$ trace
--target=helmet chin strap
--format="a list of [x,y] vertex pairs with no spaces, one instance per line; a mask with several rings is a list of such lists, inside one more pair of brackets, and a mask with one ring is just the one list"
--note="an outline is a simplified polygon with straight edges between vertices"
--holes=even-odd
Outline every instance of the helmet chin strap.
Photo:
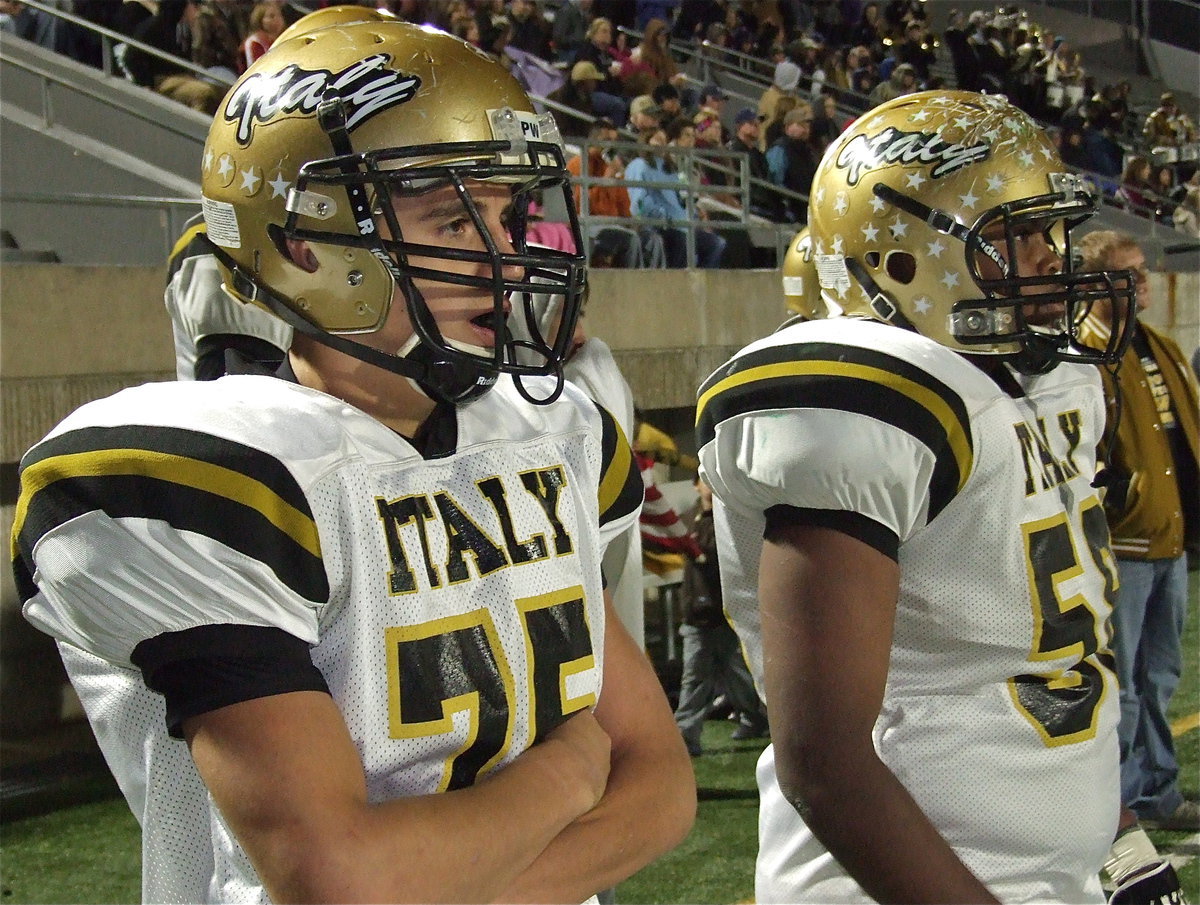
[[339,335],[327,332],[300,315],[267,285],[245,270],[223,249],[218,246],[204,233],[199,236],[208,246],[210,251],[230,272],[241,294],[262,304],[296,331],[325,346],[360,361],[406,378],[425,395],[434,400],[461,404],[482,395],[494,385],[497,375],[465,361],[457,362],[441,357],[415,333],[396,354],[390,354]]
[[847,257],[846,262],[847,268],[868,295],[870,307],[880,319],[913,332],[919,332],[882,289],[858,259]]
[[[479,397],[492,388],[498,379],[498,373],[488,371],[466,360],[454,360],[438,357],[433,349],[414,333],[395,354],[396,360],[418,364],[422,372],[428,376],[424,379],[406,375],[411,386],[423,395],[435,401],[463,404]],[[469,354],[486,354],[486,350],[453,340],[444,340],[451,347]]]

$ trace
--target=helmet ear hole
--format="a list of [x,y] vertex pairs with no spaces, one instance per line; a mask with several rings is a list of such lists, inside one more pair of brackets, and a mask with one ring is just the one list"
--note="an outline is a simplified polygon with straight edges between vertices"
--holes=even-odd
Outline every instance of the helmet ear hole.
[[881,261],[881,256],[879,252],[871,251],[864,254],[865,264],[873,270],[878,268]]
[[886,272],[892,280],[905,285],[909,284],[915,279],[916,271],[916,258],[911,254],[904,251],[893,251],[888,254],[885,261]]

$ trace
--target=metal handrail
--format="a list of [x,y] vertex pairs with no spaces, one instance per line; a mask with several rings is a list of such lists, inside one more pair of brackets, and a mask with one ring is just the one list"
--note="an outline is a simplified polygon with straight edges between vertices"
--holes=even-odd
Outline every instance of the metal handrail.
[[[107,106],[165,129],[178,136],[186,138],[197,138],[194,133],[178,127],[168,119],[156,118],[152,115],[153,111],[146,111],[137,105],[124,103],[118,98],[104,96],[91,92],[89,96]],[[27,61],[4,55],[0,46],[0,58],[13,65],[49,83],[72,89],[79,89],[79,84],[63,76]],[[41,117],[44,124],[51,125],[55,122],[48,97],[43,89]],[[124,79],[131,87],[142,88],[131,81]]]
[[[73,205],[97,207],[108,206],[126,209],[157,209],[160,213],[159,218],[160,234],[161,260],[165,263],[182,230],[182,219],[175,212],[179,208],[200,209],[200,200],[196,198],[141,196],[124,194],[0,191],[0,206],[11,203],[47,204],[59,207]],[[195,210],[185,210],[187,217],[191,217]]]
[[[806,195],[750,177],[748,159],[742,152],[725,149],[672,148],[663,150],[683,160],[680,171],[693,171],[698,166],[726,173],[733,173],[735,168],[722,165],[721,160],[733,162],[739,175],[737,186],[709,185],[676,179],[638,180],[591,175],[589,148],[629,152],[637,157],[647,149],[644,144],[623,141],[589,141],[582,147],[580,176],[573,180],[580,188],[579,211],[583,225],[619,225],[631,228],[641,225],[685,229],[688,267],[695,267],[695,230],[709,226],[709,222],[697,216],[697,207],[710,207],[740,218],[720,221],[717,228],[745,231],[774,231],[776,252],[780,257],[799,225],[790,223],[777,223],[750,213],[750,188],[753,183],[772,189],[781,197],[809,202]],[[634,216],[627,218],[591,215],[587,189],[593,186],[642,187],[680,191],[688,220],[680,221]],[[740,209],[724,205],[715,196],[740,195]]]
[[198,207],[201,202],[196,198],[142,196],[119,194],[84,193],[23,192],[22,191],[0,191],[0,202],[31,203],[77,204],[87,206],[107,206],[118,205],[135,207],[191,206]]
[[25,5],[66,21],[98,34],[103,38],[102,45],[103,72],[107,75],[115,75],[125,78],[122,73],[114,73],[112,65],[112,45],[123,43],[138,50],[186,69],[205,80],[231,88],[234,82],[213,73],[187,59],[166,52],[128,36],[68,12],[46,4],[40,0],[23,0]]

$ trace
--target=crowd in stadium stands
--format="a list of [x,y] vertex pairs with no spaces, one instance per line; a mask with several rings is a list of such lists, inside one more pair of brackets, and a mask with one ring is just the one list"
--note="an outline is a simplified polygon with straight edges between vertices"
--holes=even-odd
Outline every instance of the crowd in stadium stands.
[[[600,118],[604,133],[645,146],[615,164],[600,158],[582,174],[591,179],[669,177],[670,185],[629,187],[632,216],[712,220],[693,235],[702,266],[759,266],[744,230],[720,229],[720,220],[737,219],[746,198],[750,215],[777,223],[805,223],[809,182],[824,149],[859,112],[898,95],[949,86],[933,69],[940,58],[953,67],[955,87],[1004,94],[1057,132],[1064,161],[1092,174],[1105,194],[1134,214],[1187,228],[1194,215],[1197,128],[1170,94],[1141,122],[1132,107],[1129,81],[1097,86],[1066,37],[1045,31],[1018,6],[999,6],[990,12],[950,10],[941,35],[932,31],[920,0],[635,0],[383,0],[371,4],[410,21],[438,26],[505,60],[532,95],[548,99],[567,142],[584,148]],[[226,81],[243,71],[301,11],[297,4],[240,0],[57,0],[57,6],[183,59]],[[226,85],[129,46],[117,56],[130,79],[201,111],[214,112]],[[95,34],[20,3],[0,0],[0,27],[94,65],[100,65],[100,45]],[[683,229],[663,221],[651,229],[593,230],[597,263],[637,261],[679,267]],[[771,79],[754,107],[728,103],[717,62]],[[700,72],[690,79],[670,42],[695,48]],[[729,185],[729,193],[702,192],[690,203],[682,187]],[[722,160],[687,152],[733,151]],[[747,193],[738,184],[745,172],[751,177]]]

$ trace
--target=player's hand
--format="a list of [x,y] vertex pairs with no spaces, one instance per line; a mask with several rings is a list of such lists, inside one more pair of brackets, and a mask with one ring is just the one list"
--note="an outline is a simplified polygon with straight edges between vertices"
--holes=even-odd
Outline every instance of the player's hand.
[[611,762],[611,740],[589,709],[584,709],[571,717],[548,734],[538,748],[555,755],[555,764],[570,789],[579,795],[580,813],[586,813],[599,802],[606,788]]
[[1143,870],[1121,883],[1110,895],[1108,901],[1109,905],[1187,905],[1187,901],[1183,894],[1179,879],[1172,865],[1164,860]]

